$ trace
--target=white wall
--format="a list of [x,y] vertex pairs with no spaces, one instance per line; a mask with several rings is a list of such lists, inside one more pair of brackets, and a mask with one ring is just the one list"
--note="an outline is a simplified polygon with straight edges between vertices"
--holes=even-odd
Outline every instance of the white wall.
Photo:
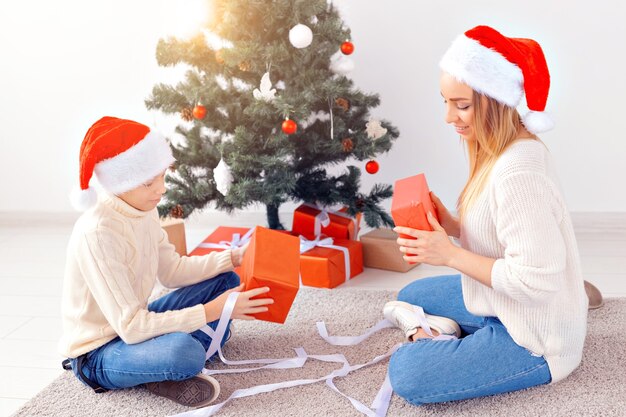
[[[489,24],[510,36],[533,37],[543,45],[553,78],[548,108],[558,124],[556,129],[541,136],[556,157],[565,194],[571,211],[626,211],[626,193],[622,182],[626,179],[626,142],[624,114],[626,95],[624,46],[626,13],[619,0],[592,2],[586,0],[506,2],[493,0],[458,1],[338,0],[347,24],[351,27],[356,48],[353,58],[357,66],[351,77],[363,91],[380,93],[382,105],[374,111],[375,116],[388,119],[400,128],[401,135],[389,154],[380,157],[381,171],[372,177],[364,173],[364,189],[376,182],[392,183],[395,179],[425,171],[432,189],[451,207],[462,185],[467,171],[464,153],[455,132],[443,122],[443,106],[438,87],[438,60],[456,35],[478,24]],[[9,0],[0,4],[0,49],[2,64],[0,71],[0,211],[71,211],[66,195],[78,179],[78,150],[86,129],[102,115],[115,115],[155,125],[167,134],[173,127],[172,120],[145,109],[143,102],[156,82],[176,80],[178,72],[157,67],[154,55],[157,39],[165,34],[168,18],[163,5],[166,0],[111,0],[107,2],[79,1]]]

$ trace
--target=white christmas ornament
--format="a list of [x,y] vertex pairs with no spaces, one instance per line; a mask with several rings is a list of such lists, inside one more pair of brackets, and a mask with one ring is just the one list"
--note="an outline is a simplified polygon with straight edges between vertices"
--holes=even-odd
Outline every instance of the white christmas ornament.
[[343,75],[348,75],[354,68],[354,62],[349,58],[339,52],[330,57],[330,62],[329,69],[336,74]]
[[317,121],[325,122],[326,121],[330,120],[331,118],[330,114],[323,111],[320,111],[316,112],[311,112],[309,116],[306,120],[300,122],[302,129],[306,129],[308,127],[312,125]]
[[256,100],[262,100],[267,102],[272,101],[275,97],[276,89],[271,88],[272,84],[270,78],[269,72],[266,72],[263,76],[260,83],[260,89],[254,89],[253,94]]
[[366,130],[367,134],[370,139],[377,139],[383,136],[387,133],[387,129],[382,127],[380,121],[374,119],[370,119],[366,124]]
[[233,182],[233,177],[229,166],[221,159],[217,166],[213,171],[213,175],[216,185],[217,190],[223,195],[225,196],[228,192]]
[[301,24],[296,24],[289,32],[289,39],[291,43],[294,47],[299,49],[307,47],[311,44],[313,38],[313,34],[311,30],[308,26]]

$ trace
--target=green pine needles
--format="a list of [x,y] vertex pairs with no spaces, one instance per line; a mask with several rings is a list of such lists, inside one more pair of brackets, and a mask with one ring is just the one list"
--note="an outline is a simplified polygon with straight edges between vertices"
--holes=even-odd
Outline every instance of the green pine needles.
[[[157,61],[160,66],[186,65],[188,69],[184,80],[174,86],[162,84],[156,85],[146,103],[147,107],[168,114],[179,114],[182,118],[176,132],[184,137],[180,144],[171,145],[177,162],[167,176],[168,190],[158,212],[164,216],[181,207],[184,218],[212,202],[217,209],[229,211],[260,203],[266,206],[269,228],[283,229],[278,214],[280,205],[288,201],[313,203],[323,206],[347,206],[349,214],[363,213],[366,223],[372,227],[394,224],[380,203],[392,194],[392,186],[376,184],[367,195],[359,191],[361,170],[348,164],[343,174],[333,175],[327,172],[328,167],[356,160],[365,161],[389,150],[400,132],[384,119],[377,133],[367,129],[370,109],[379,105],[379,96],[359,91],[341,69],[331,68],[331,62],[340,63],[350,59],[339,51],[341,44],[351,37],[335,8],[326,0],[215,0],[214,22],[195,37],[184,40],[175,38],[161,39],[157,47]],[[289,40],[289,30],[300,23],[311,29],[314,38],[308,47],[296,48]],[[213,172],[222,159],[232,177],[216,182]],[[287,135],[280,129],[286,117],[298,124],[296,133]],[[195,111],[200,103],[207,115]],[[260,83],[266,73],[270,82]],[[225,181],[226,189],[217,185]]]

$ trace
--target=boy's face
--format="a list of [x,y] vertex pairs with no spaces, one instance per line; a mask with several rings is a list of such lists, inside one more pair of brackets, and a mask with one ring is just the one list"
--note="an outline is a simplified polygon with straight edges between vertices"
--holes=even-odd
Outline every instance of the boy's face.
[[157,206],[166,190],[165,185],[165,169],[163,172],[154,178],[134,189],[118,195],[121,199],[138,210],[147,211],[153,210]]

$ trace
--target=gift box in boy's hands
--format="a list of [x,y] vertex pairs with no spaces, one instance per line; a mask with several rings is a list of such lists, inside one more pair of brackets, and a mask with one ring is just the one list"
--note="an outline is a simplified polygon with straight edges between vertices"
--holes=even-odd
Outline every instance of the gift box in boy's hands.
[[[248,242],[249,238],[247,234],[251,228],[234,227],[220,226],[206,238],[194,249],[190,252],[189,256],[201,256],[213,252],[220,252],[229,249],[233,249],[244,245]],[[236,267],[235,272],[239,275],[241,275],[242,271],[241,267]]]
[[[396,226],[401,226],[428,231],[433,231],[426,214],[430,211],[437,220],[437,213],[430,197],[430,192],[424,174],[418,174],[418,175],[398,180],[395,183],[392,201],[391,214]],[[400,237],[409,238],[413,237],[400,234]]]
[[326,211],[309,204],[301,204],[294,212],[292,227],[292,233],[296,235],[301,235],[308,239],[313,239],[321,234],[335,238],[355,240],[358,234],[361,212],[354,217],[348,215],[345,208],[337,211]]
[[300,250],[299,238],[286,233],[257,226],[251,239],[242,262],[241,282],[245,284],[245,290],[268,286],[270,291],[259,296],[256,298],[272,298],[275,302],[267,307],[270,309],[266,312],[255,314],[256,319],[279,323],[284,323],[299,288]]

